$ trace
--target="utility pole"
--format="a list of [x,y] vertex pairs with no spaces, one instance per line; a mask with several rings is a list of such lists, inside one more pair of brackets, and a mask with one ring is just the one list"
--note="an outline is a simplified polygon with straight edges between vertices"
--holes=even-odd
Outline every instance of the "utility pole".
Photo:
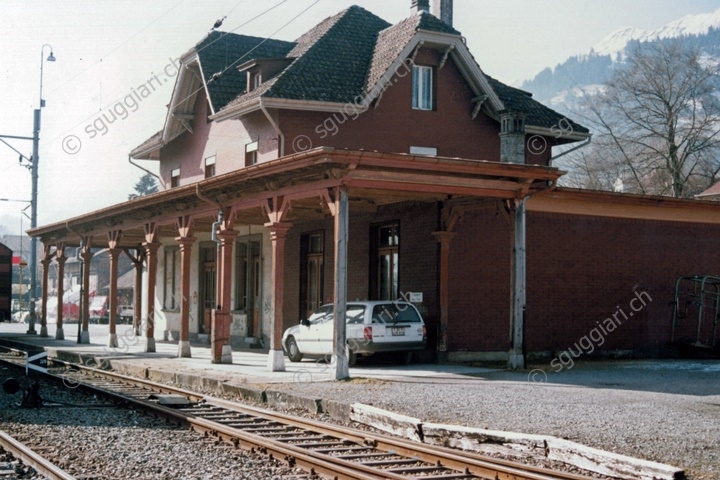
[[[34,110],[33,133],[33,149],[31,167],[31,180],[32,184],[31,203],[31,230],[37,227],[38,178],[39,156],[39,136],[41,125],[41,109],[45,106],[45,102],[42,97],[42,84],[44,59],[44,49],[46,46],[50,48],[50,54],[47,58],[47,61],[52,62],[56,60],[53,54],[52,47],[48,44],[44,44],[41,49],[40,76],[40,84],[39,107]],[[35,304],[37,296],[37,237],[31,237],[31,275],[30,298],[30,319],[27,334],[36,334],[35,326],[36,318]],[[42,333],[47,336],[47,331]]]

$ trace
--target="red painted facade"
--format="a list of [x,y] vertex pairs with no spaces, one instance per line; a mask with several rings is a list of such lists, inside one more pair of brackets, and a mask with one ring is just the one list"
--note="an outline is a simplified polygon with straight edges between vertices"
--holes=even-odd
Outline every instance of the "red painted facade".
[[[293,139],[303,136],[308,138],[312,147],[325,146],[403,153],[409,153],[410,146],[435,147],[440,156],[490,160],[500,158],[499,123],[482,113],[472,120],[474,94],[452,60],[448,60],[442,69],[436,69],[435,109],[431,111],[413,110],[412,105],[412,74],[403,66],[393,78],[394,82],[383,94],[377,106],[371,105],[364,114],[354,103],[348,103],[344,112],[335,113],[283,110],[280,114],[280,127],[286,137],[286,155],[309,145],[300,143],[293,146]],[[437,51],[422,48],[414,61],[418,65],[438,66],[440,59]]]

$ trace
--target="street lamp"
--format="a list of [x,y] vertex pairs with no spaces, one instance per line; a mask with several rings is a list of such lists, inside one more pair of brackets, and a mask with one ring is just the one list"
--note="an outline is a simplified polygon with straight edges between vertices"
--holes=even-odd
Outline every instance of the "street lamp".
[[[41,48],[39,107],[34,110],[33,141],[33,149],[31,167],[32,186],[31,199],[31,230],[37,227],[38,174],[39,160],[39,134],[41,126],[41,109],[45,106],[45,102],[42,97],[43,71],[44,61],[55,62],[56,58],[54,56],[52,47],[48,44],[44,44]],[[36,316],[35,309],[37,273],[37,237],[31,237],[31,278],[30,301],[30,319],[27,334],[36,334],[35,327]],[[44,50],[46,46],[50,49],[50,54],[46,59],[44,56]],[[47,335],[47,332],[41,332],[41,334]]]

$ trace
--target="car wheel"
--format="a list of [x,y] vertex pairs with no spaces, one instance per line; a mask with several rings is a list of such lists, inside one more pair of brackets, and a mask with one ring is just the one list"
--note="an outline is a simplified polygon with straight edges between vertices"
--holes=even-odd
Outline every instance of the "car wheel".
[[287,341],[287,345],[288,357],[291,362],[299,362],[303,359],[303,354],[299,350],[294,337],[289,337]]
[[353,367],[356,365],[357,361],[357,353],[352,349],[348,349],[348,365],[349,367]]

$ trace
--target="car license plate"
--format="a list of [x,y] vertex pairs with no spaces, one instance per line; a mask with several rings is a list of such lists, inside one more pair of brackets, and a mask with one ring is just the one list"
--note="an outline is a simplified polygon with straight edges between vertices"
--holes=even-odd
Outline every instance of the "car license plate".
[[405,328],[403,327],[392,327],[392,336],[404,336],[405,334]]

